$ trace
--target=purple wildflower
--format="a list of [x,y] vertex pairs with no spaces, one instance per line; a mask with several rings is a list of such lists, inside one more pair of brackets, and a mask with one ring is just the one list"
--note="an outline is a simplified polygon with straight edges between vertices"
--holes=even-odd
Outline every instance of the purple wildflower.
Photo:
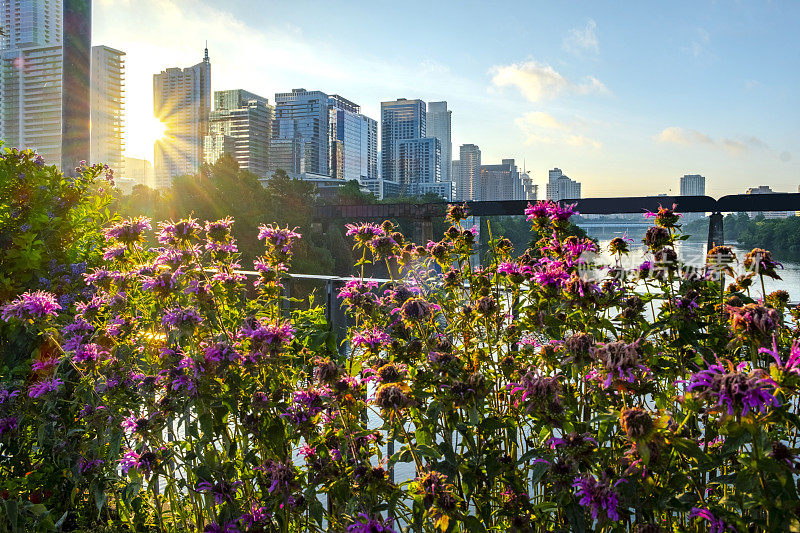
[[174,245],[180,242],[186,242],[199,233],[202,229],[195,218],[189,218],[180,220],[177,222],[163,222],[159,224],[160,231],[158,237],[158,241],[163,244]]
[[30,398],[37,398],[48,392],[57,390],[64,382],[60,378],[54,377],[54,378],[36,383],[31,386],[28,393]]
[[386,332],[382,331],[376,327],[371,328],[354,334],[352,340],[354,346],[367,346],[370,350],[374,350],[378,347],[387,345],[391,343],[392,339]]
[[239,533],[239,528],[236,521],[228,522],[221,524],[216,523],[218,522],[213,522],[205,526],[202,533]]
[[9,402],[18,396],[19,396],[20,392],[19,390],[0,389],[0,406],[4,403]]
[[263,506],[260,506],[256,503],[252,503],[251,510],[241,516],[240,520],[248,530],[259,524],[265,523],[270,518],[270,514],[267,512],[267,508]]
[[234,222],[233,218],[228,217],[215,221],[205,221],[205,229],[207,236],[210,241],[220,242],[225,240],[230,234],[231,228]]
[[308,460],[308,458],[316,456],[317,451],[315,447],[310,446],[306,444],[300,447],[297,451],[298,455],[302,456]]
[[796,339],[793,343],[791,347],[790,353],[785,363],[781,361],[775,341],[773,338],[773,349],[771,350],[767,348],[760,348],[758,353],[766,353],[772,355],[775,361],[777,368],[781,371],[788,374],[794,374],[800,376],[800,344]]
[[542,411],[550,415],[559,415],[562,411],[561,398],[562,388],[557,376],[546,376],[535,371],[524,374],[519,382],[509,383],[506,387],[512,396],[522,393],[515,401],[515,406],[519,407],[520,404],[524,404],[527,413]]
[[239,486],[243,485],[242,481],[231,482],[224,480],[214,484],[207,481],[200,482],[195,489],[198,492],[210,493],[214,496],[214,500],[216,504],[234,501]]
[[62,358],[55,356],[49,358],[41,359],[33,361],[31,367],[32,371],[37,372],[47,372],[51,369],[57,366],[60,362]]
[[324,410],[325,406],[325,402],[331,395],[329,390],[324,388],[313,388],[295,392],[293,396],[292,405],[288,407],[286,413],[279,415],[286,418],[296,425],[312,420],[318,414]]
[[497,269],[498,274],[501,274],[507,276],[511,282],[517,284],[522,283],[525,279],[529,278],[533,275],[533,271],[529,265],[521,265],[515,262],[504,262],[499,265]]
[[576,204],[570,204],[562,206],[556,202],[549,202],[548,207],[548,214],[553,222],[565,222],[574,215],[580,214],[573,209]]
[[166,312],[162,319],[162,323],[166,326],[171,326],[180,329],[193,329],[204,321],[194,308],[181,308],[177,307]]
[[91,343],[90,344],[80,345],[75,352],[73,359],[76,363],[93,363],[110,354],[106,351],[102,351],[100,347],[97,344]]
[[380,518],[370,518],[370,516],[364,513],[360,513],[358,516],[358,521],[348,526],[346,531],[349,533],[395,533],[395,531],[392,527],[392,520],[390,519],[385,521]]
[[591,515],[593,520],[597,520],[602,510],[609,520],[616,521],[620,519],[618,511],[619,500],[614,488],[625,480],[619,480],[612,485],[605,478],[601,481],[591,475],[575,478],[573,485],[577,490],[577,496],[580,497],[579,504],[585,507],[590,507]]
[[715,517],[710,510],[701,508],[693,507],[690,513],[690,518],[699,518],[709,522],[709,533],[723,533],[727,530],[735,531],[734,527],[727,524],[721,519]]
[[102,466],[105,462],[104,460],[98,459],[87,461],[84,457],[80,457],[78,462],[79,472],[85,475],[93,472]]
[[260,471],[265,475],[268,486],[268,492],[272,494],[278,492],[285,495],[290,495],[293,486],[295,482],[295,469],[290,462],[281,462],[269,459],[266,463],[256,469]]
[[354,236],[356,241],[362,245],[366,245],[372,242],[375,237],[379,237],[385,235],[383,228],[379,225],[371,223],[362,223],[358,224],[346,224],[346,236]]
[[43,291],[37,291],[35,292],[26,292],[10,303],[2,307],[2,320],[7,321],[13,316],[21,320],[32,320],[40,318],[46,318],[50,316],[57,317],[58,315],[57,311],[63,308],[58,304],[53,294]]
[[265,244],[270,251],[279,251],[285,254],[289,253],[295,239],[301,238],[301,234],[295,231],[297,228],[291,229],[287,228],[281,228],[277,225],[273,226],[272,224],[266,225],[259,225],[259,230],[258,240],[265,240]]
[[766,412],[769,407],[777,407],[781,404],[773,394],[776,384],[772,379],[757,372],[748,374],[743,371],[743,364],[738,365],[737,369],[727,368],[719,362],[709,365],[708,369],[700,371],[692,375],[689,382],[688,391],[697,391],[698,397],[708,401],[730,415],[737,413],[747,415],[750,411],[762,413]]
[[548,207],[547,202],[538,202],[535,204],[529,204],[523,213],[527,216],[527,220],[531,221],[536,219],[543,220],[549,217],[549,211]]
[[140,453],[134,450],[130,450],[125,453],[120,461],[120,465],[122,472],[126,474],[132,468],[148,476],[158,465],[159,454],[150,450],[144,450]]
[[[593,351],[593,356],[600,365],[600,375],[604,375],[603,386],[608,389],[615,380],[631,383],[635,383],[644,374],[650,373],[650,369],[641,364],[642,356],[639,341],[631,343],[614,342],[598,345]],[[589,373],[594,377],[598,373]]]
[[115,239],[125,244],[131,244],[141,240],[141,236],[144,231],[152,229],[150,219],[146,217],[141,216],[139,217],[126,219],[106,230],[104,235],[108,239]]
[[537,284],[546,287],[562,288],[570,277],[563,263],[547,258],[542,258],[539,262],[533,273],[533,278]]
[[285,321],[267,322],[263,319],[250,319],[243,325],[238,334],[238,339],[250,339],[251,343],[251,348],[255,351],[265,353],[277,350],[294,338],[294,329],[289,321]]
[[124,255],[127,250],[127,246],[124,244],[115,244],[108,247],[104,250],[103,259],[107,261],[114,260],[118,260],[124,257]]
[[0,437],[5,433],[10,432],[14,430],[18,427],[18,419],[14,416],[4,418],[0,418]]

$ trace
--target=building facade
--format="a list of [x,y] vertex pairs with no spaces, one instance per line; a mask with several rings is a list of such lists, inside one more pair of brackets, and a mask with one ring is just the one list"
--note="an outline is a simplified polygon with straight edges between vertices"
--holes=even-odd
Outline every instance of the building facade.
[[552,201],[559,201],[569,199],[581,199],[581,183],[571,179],[558,168],[555,168],[549,171],[549,178],[546,187],[546,199]]
[[204,161],[208,164],[214,164],[224,152],[235,158],[241,168],[247,170],[260,177],[268,176],[269,169],[269,155],[274,109],[265,98],[243,90],[228,90],[214,92],[214,111],[210,112],[209,125],[209,132],[204,141]]
[[48,162],[70,171],[80,160],[89,160],[89,84],[91,3],[87,0],[0,0],[0,25],[5,33],[0,38],[0,135],[10,147],[35,149]]
[[125,157],[125,165],[126,177],[132,180],[137,184],[144,185],[151,188],[154,188],[154,171],[152,165],[149,160],[130,157]]
[[452,111],[448,110],[446,101],[439,102],[429,102],[427,106],[427,136],[438,138],[441,144],[442,162],[441,168],[442,181],[453,182],[451,171],[452,173]]
[[680,178],[680,196],[704,196],[706,193],[706,178],[700,175],[685,175]]
[[426,138],[426,105],[424,101],[416,99],[412,100],[402,98],[395,101],[381,102],[381,174],[384,181],[400,184],[400,173],[399,142],[407,140]]
[[124,158],[125,138],[125,53],[106,46],[96,46],[92,48],[91,107],[90,161],[94,164],[108,164],[118,177],[127,177]]
[[209,130],[209,119],[211,104],[211,67],[207,48],[203,61],[189,68],[169,68],[154,76],[154,114],[165,126],[165,135],[155,146],[155,188],[167,188],[171,186],[172,179],[177,176],[196,173],[204,159],[204,140]]
[[480,200],[481,153],[479,146],[472,144],[465,144],[460,146],[459,154],[458,175],[455,184],[455,193],[457,201],[473,201]]
[[358,105],[338,95],[329,95],[320,91],[308,91],[304,89],[294,89],[289,93],[279,93],[274,96],[276,104],[270,148],[270,165],[272,169],[282,169],[291,175],[301,177],[307,175],[325,176],[345,180],[357,180],[363,184],[378,180],[377,157],[377,122],[361,113]]
[[[485,201],[510,200],[530,200],[528,190],[514,159],[505,159],[498,165],[481,165],[478,199]],[[526,178],[530,177],[525,173]]]
[[442,181],[441,176],[441,144],[438,138],[432,137],[402,140],[397,143],[397,152],[399,171],[399,182],[401,186],[401,194],[405,196],[419,196],[429,193],[433,193],[449,201],[452,200],[451,183]]

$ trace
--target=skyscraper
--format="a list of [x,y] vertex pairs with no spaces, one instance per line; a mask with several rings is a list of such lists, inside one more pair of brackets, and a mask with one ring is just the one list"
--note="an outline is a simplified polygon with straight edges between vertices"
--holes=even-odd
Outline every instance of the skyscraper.
[[207,164],[214,164],[223,153],[229,153],[238,163],[241,168],[247,170],[260,177],[266,177],[269,170],[269,147],[272,134],[272,125],[274,108],[268,104],[267,99],[246,91],[240,90],[216,91],[214,95],[214,111],[211,112],[209,122],[209,133],[204,142],[204,159]]
[[439,102],[429,102],[427,108],[427,136],[438,138],[441,144],[442,163],[441,167],[442,181],[453,181],[451,174],[452,166],[452,143],[451,138],[452,128],[451,123],[452,115],[452,111],[448,110],[446,101]]
[[106,46],[96,46],[92,48],[91,91],[91,113],[90,160],[93,164],[108,164],[115,172],[116,176],[127,177],[125,169],[124,148],[125,116],[124,112],[125,92],[125,53]]
[[465,144],[460,146],[459,174],[456,180],[456,199],[459,201],[469,201],[480,200],[479,182],[481,173],[481,152],[478,146],[473,144]]
[[273,123],[273,136],[270,146],[270,166],[274,169],[281,168],[294,175],[313,174],[363,182],[377,179],[377,122],[360,113],[360,106],[338,95],[329,95],[320,91],[308,91],[304,89],[294,89],[289,93],[279,93],[275,95],[276,108]]
[[164,138],[155,143],[155,184],[157,188],[170,188],[172,178],[181,175],[196,173],[203,160],[203,142],[208,131],[211,102],[210,76],[211,68],[207,48],[202,62],[189,68],[171,68],[154,75],[154,114],[165,126]]
[[705,177],[698,175],[685,175],[680,178],[680,196],[705,196]]
[[567,199],[581,199],[581,183],[571,179],[567,176],[559,168],[555,168],[549,171],[549,179],[546,188],[546,199],[552,201],[559,201]]
[[449,201],[452,199],[451,183],[442,181],[441,176],[441,144],[438,138],[432,137],[399,140],[397,144],[397,152],[399,173],[398,177],[401,188],[402,194],[406,196],[419,196],[429,193],[433,193]]
[[426,138],[426,104],[421,100],[408,100],[403,97],[394,101],[381,102],[381,152],[382,180],[400,184],[400,172],[399,143],[404,140]]
[[0,0],[0,25],[6,34],[0,38],[0,135],[9,146],[36,149],[48,164],[56,164],[69,171],[81,160],[89,160],[89,100],[91,5],[90,0]]
[[479,199],[484,201],[509,200],[527,200],[529,195],[528,189],[529,185],[523,181],[523,177],[528,178],[527,174],[522,174],[516,165],[514,159],[503,159],[500,165],[481,165]]

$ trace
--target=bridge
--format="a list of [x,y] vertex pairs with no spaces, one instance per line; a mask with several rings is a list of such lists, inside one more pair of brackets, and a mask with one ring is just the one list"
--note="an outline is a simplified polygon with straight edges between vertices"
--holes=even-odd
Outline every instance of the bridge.
[[[758,195],[728,195],[717,199],[707,196],[660,196],[591,198],[562,200],[561,204],[575,204],[575,209],[582,214],[609,215],[654,212],[661,206],[674,206],[678,213],[709,213],[709,224],[708,247],[724,244],[723,212],[791,212],[800,211],[800,193],[774,193]],[[348,222],[367,221],[379,221],[402,218],[415,221],[414,239],[418,242],[426,242],[432,239],[432,220],[445,217],[447,202],[412,204],[327,205],[317,206],[314,210],[314,221],[323,224],[336,220],[344,220]],[[470,215],[480,219],[493,216],[522,216],[529,201],[482,201],[466,202]],[[481,232],[482,239],[485,232]]]

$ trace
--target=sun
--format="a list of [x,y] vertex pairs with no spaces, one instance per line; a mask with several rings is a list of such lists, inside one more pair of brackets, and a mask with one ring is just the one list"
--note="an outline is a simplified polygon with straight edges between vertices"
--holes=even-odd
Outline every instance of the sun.
[[129,115],[128,132],[127,152],[129,156],[146,159],[152,162],[154,153],[153,150],[154,143],[164,137],[166,130],[165,124],[155,117],[149,114],[143,114],[141,115]]

